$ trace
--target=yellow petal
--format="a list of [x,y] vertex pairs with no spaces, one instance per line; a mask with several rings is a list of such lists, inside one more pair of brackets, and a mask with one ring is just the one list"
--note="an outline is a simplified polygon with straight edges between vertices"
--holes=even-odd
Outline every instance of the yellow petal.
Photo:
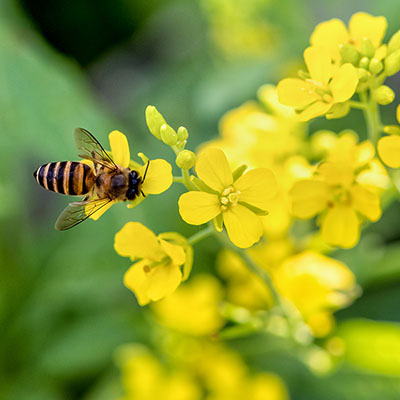
[[350,248],[355,246],[359,239],[359,220],[354,210],[348,206],[339,204],[330,209],[325,216],[322,222],[322,236],[325,242],[331,245],[346,248]]
[[325,182],[312,180],[302,180],[295,183],[290,191],[290,195],[292,199],[292,211],[293,215],[299,218],[309,219],[319,213],[326,208],[329,197],[329,187]]
[[172,261],[172,263],[178,266],[182,265],[185,263],[186,259],[186,254],[183,248],[180,246],[161,239],[160,244],[165,253],[169,256]]
[[306,64],[312,80],[314,80],[323,84],[327,84],[333,73],[331,59],[328,51],[323,47],[316,47],[312,46],[307,48],[304,52],[304,59]]
[[182,276],[180,269],[171,263],[165,263],[150,268],[148,260],[142,260],[131,267],[124,275],[124,285],[134,292],[140,304],[144,305],[152,301],[156,301],[174,292],[181,282]]
[[263,232],[263,226],[260,218],[244,206],[239,204],[232,207],[223,213],[223,219],[229,237],[233,244],[241,248],[246,248],[250,247],[259,240]]
[[146,278],[148,282],[148,288],[147,293],[150,299],[154,301],[160,300],[162,298],[173,293],[182,281],[182,274],[180,268],[172,263],[166,263],[152,268],[150,272],[146,274]]
[[116,201],[111,201],[109,202],[103,206],[97,211],[90,216],[90,218],[94,220],[98,220],[113,204],[116,204]]
[[391,135],[393,136],[386,136],[380,139],[378,143],[378,152],[383,162],[387,165],[392,168],[400,168],[400,136]]
[[288,78],[280,81],[277,87],[278,97],[280,103],[289,106],[302,108],[314,102],[321,97],[315,92],[315,86],[311,83],[300,79]]
[[327,48],[331,57],[336,61],[340,60],[341,57],[339,49],[339,45],[347,42],[349,37],[348,32],[346,27],[342,21],[338,19],[332,19],[321,23],[317,25],[312,34],[310,40],[311,45],[316,46],[323,47]]
[[400,103],[397,107],[396,112],[396,117],[398,122],[400,123]]
[[119,131],[115,130],[109,134],[109,139],[113,160],[116,164],[126,169],[129,165],[130,159],[130,152],[128,142],[126,136]]
[[329,111],[333,104],[331,103],[326,103],[321,101],[317,101],[309,106],[303,111],[299,114],[299,120],[304,122],[317,117],[325,114]]
[[162,249],[155,234],[149,229],[140,223],[138,222],[127,222],[124,226],[115,236],[114,244],[114,248],[117,253],[122,256],[130,257],[132,260],[140,258],[144,258],[157,261],[161,260],[165,256],[165,252]]
[[225,155],[223,151],[219,149],[213,149],[209,148],[202,151],[199,156],[195,167],[198,177],[207,185],[218,192],[222,192],[226,188],[230,186],[233,182],[232,173]]
[[[171,185],[173,181],[172,168],[170,164],[166,161],[162,159],[157,159],[155,160],[150,160],[146,176],[142,185],[141,184],[141,188],[145,195],[152,194],[159,194],[167,190]],[[144,176],[146,165],[142,167],[140,172],[142,177]]]
[[270,198],[274,197],[277,192],[277,183],[274,175],[272,171],[266,168],[257,168],[249,171],[243,175],[234,182],[234,186],[235,190],[240,191],[239,200],[264,210],[267,210]]
[[343,102],[351,98],[355,91],[358,83],[358,79],[356,70],[354,66],[350,63],[346,63],[339,68],[333,77],[331,82],[329,84],[333,97],[335,103]]
[[359,45],[361,41],[364,37],[368,38],[376,49],[379,46],[385,34],[387,27],[387,21],[385,17],[381,16],[375,17],[369,14],[362,12],[358,12],[352,16],[349,25],[350,34],[353,40]]
[[354,179],[354,172],[351,163],[342,161],[344,162],[324,162],[319,165],[318,172],[327,184],[334,186],[340,185],[346,187],[350,186]]
[[149,263],[148,260],[143,260],[136,263],[130,267],[124,276],[124,285],[129,289],[134,292],[140,305],[148,304],[151,300],[148,295],[147,291],[148,287],[148,282],[146,278],[145,268],[147,268]]
[[381,216],[381,209],[379,196],[362,185],[358,184],[354,184],[350,189],[350,193],[353,207],[359,212],[370,220],[374,222],[378,220]]
[[179,206],[179,211],[182,218],[185,222],[194,225],[200,225],[209,221],[221,213],[219,199],[217,195],[201,192],[194,191],[185,193],[180,197],[178,202]]

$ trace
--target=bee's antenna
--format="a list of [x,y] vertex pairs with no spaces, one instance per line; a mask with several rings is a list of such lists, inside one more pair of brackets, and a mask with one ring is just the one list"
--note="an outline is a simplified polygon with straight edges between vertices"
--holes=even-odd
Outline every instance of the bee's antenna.
[[150,160],[148,160],[145,171],[144,176],[142,182],[142,184],[145,180],[147,173],[150,162]]

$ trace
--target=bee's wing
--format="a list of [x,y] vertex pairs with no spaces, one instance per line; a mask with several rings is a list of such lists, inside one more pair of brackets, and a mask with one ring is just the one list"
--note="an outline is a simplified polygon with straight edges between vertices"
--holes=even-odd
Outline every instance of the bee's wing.
[[74,132],[75,144],[78,150],[78,155],[83,158],[91,160],[95,163],[103,165],[113,170],[118,168],[108,154],[94,136],[88,131],[82,128],[76,128]]
[[70,203],[59,216],[55,224],[55,228],[58,230],[66,230],[71,228],[82,222],[106,205],[112,200],[108,198],[104,198],[100,199],[97,198],[92,200]]

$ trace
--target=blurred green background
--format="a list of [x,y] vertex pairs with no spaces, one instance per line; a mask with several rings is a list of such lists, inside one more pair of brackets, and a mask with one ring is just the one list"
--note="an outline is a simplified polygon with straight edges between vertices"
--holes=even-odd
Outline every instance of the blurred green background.
[[[97,222],[89,221],[70,231],[58,232],[53,229],[54,221],[70,199],[43,190],[34,181],[32,173],[39,165],[52,161],[77,159],[72,134],[74,127],[88,128],[107,148],[107,134],[115,128],[128,135],[132,154],[142,151],[151,158],[163,156],[173,163],[174,159],[156,139],[148,134],[144,118],[145,106],[156,105],[173,127],[184,125],[189,129],[191,149],[218,134],[218,119],[228,110],[255,96],[257,88],[264,83],[275,83],[299,63],[310,34],[317,23],[335,16],[347,21],[356,10],[386,16],[389,25],[388,36],[400,28],[400,8],[397,0],[366,1],[270,0],[235,1],[211,0],[106,0],[70,1],[0,0],[0,7],[0,314],[0,400],[114,399],[120,394],[119,373],[113,362],[113,352],[118,345],[134,341],[152,346],[151,336],[152,322],[122,283],[122,276],[131,263],[113,251],[113,235],[129,220],[141,221],[157,233],[175,230],[189,235],[197,230],[180,221],[176,201],[179,189],[174,188],[156,198],[150,198],[132,211],[120,204],[112,208]],[[359,340],[368,329],[353,319],[364,318],[400,322],[400,207],[395,201],[380,222],[370,227],[357,248],[336,253],[355,273],[364,293],[351,307],[335,314],[342,329],[359,333],[352,342],[355,355],[329,376],[317,377],[305,368],[290,352],[263,334],[230,342],[255,371],[266,369],[282,375],[293,400],[400,399],[400,365],[396,364],[385,375],[356,364],[357,354],[362,354],[373,340]],[[327,126],[336,131],[350,127],[365,135],[364,123],[358,112],[343,119],[327,122],[321,118],[311,124],[310,132]],[[212,270],[218,246],[210,240],[200,244],[195,256],[194,273]],[[261,35],[253,32],[257,46],[247,46],[239,31],[247,25],[262,24]],[[385,108],[384,122],[394,123],[394,106]],[[387,82],[398,94],[400,84],[398,76]],[[234,3],[237,13],[231,14],[228,3]]]

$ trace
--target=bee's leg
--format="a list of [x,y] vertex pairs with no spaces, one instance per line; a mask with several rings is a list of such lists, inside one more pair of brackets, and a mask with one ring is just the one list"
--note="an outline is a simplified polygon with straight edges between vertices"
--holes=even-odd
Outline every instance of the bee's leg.
[[147,197],[146,196],[141,189],[140,191],[143,197]]

